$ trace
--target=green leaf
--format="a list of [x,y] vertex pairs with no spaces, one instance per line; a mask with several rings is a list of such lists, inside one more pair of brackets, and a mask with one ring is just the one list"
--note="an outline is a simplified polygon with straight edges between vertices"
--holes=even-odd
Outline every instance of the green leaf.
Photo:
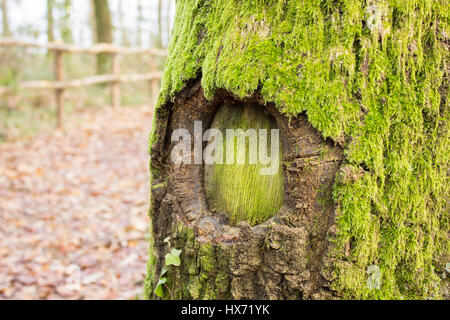
[[162,285],[166,283],[167,279],[165,278],[160,278],[156,287],[154,291],[154,292],[158,297],[163,298],[164,296],[163,288]]
[[166,254],[165,259],[165,265],[168,266],[172,265],[175,266],[180,266],[181,263],[180,258],[181,250],[173,249],[172,249],[171,253]]

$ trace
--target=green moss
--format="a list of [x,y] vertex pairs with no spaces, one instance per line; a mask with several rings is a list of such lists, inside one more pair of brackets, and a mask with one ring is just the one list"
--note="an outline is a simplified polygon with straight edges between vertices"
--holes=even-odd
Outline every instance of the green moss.
[[[278,172],[273,175],[262,175],[260,170],[268,165],[256,164],[249,164],[249,144],[250,138],[246,138],[245,147],[246,152],[245,164],[226,164],[225,155],[222,164],[215,164],[211,166],[205,166],[205,183],[207,195],[217,210],[225,212],[229,218],[230,224],[236,225],[241,221],[246,221],[252,225],[257,225],[273,217],[283,205],[284,188],[283,183],[283,171],[280,164],[281,150],[278,159]],[[245,131],[253,128],[258,133],[261,128],[268,131],[268,142],[267,149],[270,154],[271,142],[270,137],[271,129],[277,129],[275,120],[254,106],[248,104],[236,106],[223,106],[218,111],[211,127],[220,130],[223,134],[223,150],[226,151],[226,129],[241,129]],[[237,140],[233,139],[235,160],[237,157]]]
[[[182,248],[181,259],[181,265],[175,268],[176,277],[174,295],[175,299],[229,299],[229,273],[227,259],[225,257],[224,249],[219,245],[212,245],[209,243],[201,244],[195,240],[195,235],[193,229],[186,227],[183,223],[179,223],[177,228],[174,232],[170,239],[171,248]],[[153,292],[154,278],[156,268],[153,259],[153,264],[149,262],[148,274],[144,292],[145,298],[154,298]],[[172,268],[167,273],[169,287],[172,285],[173,277]],[[169,293],[167,292],[165,299],[170,299]]]
[[[311,124],[327,138],[336,139],[346,137],[345,154],[346,166],[366,169],[362,178],[338,180],[333,191],[337,207],[338,227],[335,250],[331,255],[335,264],[335,289],[347,298],[411,299],[437,297],[442,282],[437,273],[435,261],[444,253],[449,253],[448,231],[449,227],[447,198],[449,194],[448,168],[449,150],[448,66],[449,54],[446,45],[450,32],[448,2],[443,0],[385,0],[373,1],[341,0],[337,1],[293,0],[207,0],[179,0],[170,48],[159,103],[160,108],[185,86],[186,81],[202,74],[202,85],[209,99],[219,87],[243,97],[260,88],[266,101],[275,103],[280,112],[295,115],[305,111]],[[382,280],[380,289],[369,289],[366,284],[368,267],[375,264],[381,268]],[[370,5],[378,5],[377,26],[368,28],[366,22],[371,19]]]
[[[147,276],[145,280],[144,288],[143,293],[144,299],[149,299],[152,297],[154,288],[152,287],[155,283],[155,276],[156,260],[154,248],[154,241],[152,237],[150,237],[149,244],[149,257],[147,263]],[[152,230],[152,222],[150,222],[150,230]]]

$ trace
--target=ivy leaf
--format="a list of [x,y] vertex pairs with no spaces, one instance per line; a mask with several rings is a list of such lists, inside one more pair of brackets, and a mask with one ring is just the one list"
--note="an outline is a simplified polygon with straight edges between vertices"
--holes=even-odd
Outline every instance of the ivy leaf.
[[172,251],[165,256],[165,265],[168,266],[172,265],[175,266],[180,266],[181,263],[180,258],[181,250],[173,249],[172,250]]
[[166,283],[167,279],[168,278],[162,277],[164,278],[160,278],[154,291],[154,292],[158,297],[163,298],[164,296],[163,288],[162,285]]

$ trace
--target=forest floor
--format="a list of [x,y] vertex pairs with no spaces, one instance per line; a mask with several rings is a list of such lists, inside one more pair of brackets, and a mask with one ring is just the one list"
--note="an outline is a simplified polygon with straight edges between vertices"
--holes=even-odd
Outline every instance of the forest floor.
[[64,129],[38,135],[27,141],[6,142],[0,145],[0,299],[139,299],[143,288],[148,250],[147,240],[149,224],[147,213],[149,198],[149,184],[147,143],[150,130],[152,114],[150,107],[134,107],[115,110],[105,108],[95,111],[88,111],[69,117]]

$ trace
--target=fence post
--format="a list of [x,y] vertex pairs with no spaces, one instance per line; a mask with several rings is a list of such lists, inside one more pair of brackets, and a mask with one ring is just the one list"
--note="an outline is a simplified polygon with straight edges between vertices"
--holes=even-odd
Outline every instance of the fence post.
[[[150,81],[151,91],[151,106],[155,108],[157,101],[160,88],[159,89],[160,84],[160,80],[156,77]],[[151,66],[151,72],[157,73],[156,72],[158,71],[157,58],[153,55],[150,62]]]
[[[64,89],[62,88],[57,88],[55,91],[56,102],[57,114],[57,127],[60,128],[63,126],[63,118],[64,96]],[[64,80],[63,59],[63,52],[59,50],[55,50],[55,64],[54,68],[55,76],[55,80],[60,82]]]
[[113,53],[112,56],[112,73],[116,76],[117,80],[117,81],[112,82],[112,102],[113,108],[119,108],[121,104],[121,99],[120,84],[118,80],[120,77],[120,61],[119,56],[117,53]]

